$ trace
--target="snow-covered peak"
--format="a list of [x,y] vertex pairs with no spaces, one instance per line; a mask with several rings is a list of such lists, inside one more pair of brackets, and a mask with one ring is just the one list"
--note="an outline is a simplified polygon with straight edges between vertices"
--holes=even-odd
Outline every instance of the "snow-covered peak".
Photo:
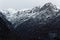
[[17,10],[9,8],[10,9],[1,10],[0,13],[1,11],[3,15],[5,15],[7,20],[11,22],[13,20],[16,18]]
[[[27,20],[33,15],[35,14],[31,13],[27,13],[31,10],[29,9],[21,10],[17,10],[9,8],[10,9],[2,10],[0,12],[3,12],[1,13],[7,17],[5,18],[13,24],[21,23]],[[28,10],[29,10],[29,11],[28,12]]]
[[18,10],[10,8],[6,10],[10,12],[8,13],[12,13],[12,14],[17,12]]
[[11,15],[17,12],[19,10],[17,10],[10,8],[8,9],[0,10],[0,12],[5,13],[3,15],[11,14],[9,15]]
[[55,6],[53,4],[49,2],[50,3],[47,3],[44,5],[48,7],[49,6]]

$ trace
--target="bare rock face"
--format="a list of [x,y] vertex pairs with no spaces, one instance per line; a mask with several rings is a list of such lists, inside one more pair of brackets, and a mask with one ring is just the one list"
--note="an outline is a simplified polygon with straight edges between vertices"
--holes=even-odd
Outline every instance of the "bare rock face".
[[12,10],[14,9],[2,10],[0,12],[0,29],[1,33],[0,31],[1,36],[4,36],[1,38],[5,37],[3,38],[10,40],[8,39],[13,40],[13,39],[16,40],[59,40],[59,36],[58,36],[60,32],[59,33],[60,29],[60,9],[57,9],[56,6],[50,3],[46,3],[43,7],[40,8],[40,6],[38,7],[32,8],[34,9],[24,10]]

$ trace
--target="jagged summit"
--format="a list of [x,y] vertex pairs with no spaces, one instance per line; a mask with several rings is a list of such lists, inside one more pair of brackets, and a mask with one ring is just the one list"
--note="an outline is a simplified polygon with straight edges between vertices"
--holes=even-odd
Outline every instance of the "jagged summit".
[[41,6],[41,10],[48,9],[46,8],[53,9],[58,9],[55,4],[54,6],[50,1],[49,3],[46,3],[42,8]]
[[48,7],[51,6],[55,6],[50,2],[48,4],[47,2],[44,6]]

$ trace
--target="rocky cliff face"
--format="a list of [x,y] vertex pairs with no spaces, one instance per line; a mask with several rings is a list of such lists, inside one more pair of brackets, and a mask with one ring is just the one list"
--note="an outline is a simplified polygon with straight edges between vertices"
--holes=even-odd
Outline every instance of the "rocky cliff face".
[[[21,40],[49,40],[50,39],[50,40],[58,40],[56,39],[58,37],[59,40],[59,37],[57,35],[59,35],[59,31],[60,31],[60,9],[59,9],[54,5],[50,3],[47,3],[42,7],[39,6],[39,7],[36,7],[31,9],[28,9],[28,10],[14,10],[14,9],[7,9],[7,10],[2,10],[0,11],[0,25],[2,27],[3,26],[3,29],[2,30],[8,30],[6,31],[8,34],[11,35],[11,34],[16,34],[17,36],[16,38],[18,37],[18,38],[20,38]],[[9,31],[11,31],[10,34],[9,34]],[[6,29],[4,29],[5,27]],[[1,22],[3,22],[1,23]],[[5,26],[6,25],[6,27]],[[13,32],[12,32],[13,31]],[[5,32],[4,32],[5,33]],[[14,36],[14,35],[13,36]],[[19,35],[19,36],[18,36]]]

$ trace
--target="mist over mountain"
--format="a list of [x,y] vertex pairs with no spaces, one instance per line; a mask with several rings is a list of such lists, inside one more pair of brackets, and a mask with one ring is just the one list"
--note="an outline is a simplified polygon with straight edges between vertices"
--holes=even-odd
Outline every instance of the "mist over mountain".
[[[56,36],[56,32],[58,34],[59,33],[59,29],[60,29],[60,9],[57,8],[56,5],[53,5],[52,3],[46,3],[43,7],[38,6],[30,9],[25,9],[25,10],[10,9],[10,8],[5,10],[0,10],[0,18],[2,18],[0,20],[3,19],[5,22],[8,29],[13,30],[13,31],[16,31],[20,33],[22,38],[21,39],[24,40],[24,39],[28,40],[31,39],[33,40],[35,39],[38,40],[38,39],[41,39],[41,40],[46,40],[46,39],[49,40],[48,38],[50,38],[51,40],[55,40],[54,38],[56,38],[57,36]],[[55,35],[53,35],[51,36],[52,38],[51,39],[49,35],[51,35],[49,33],[51,33],[54,34],[55,33]],[[8,25],[10,25],[8,26]],[[53,37],[53,36],[55,36]],[[31,37],[33,37],[31,38]],[[23,39],[23,38],[25,38]],[[2,22],[2,21],[1,22]],[[1,23],[0,24],[1,24]],[[4,26],[3,26],[4,27]],[[49,37],[48,36],[49,36]],[[39,38],[40,37],[40,38]],[[57,39],[56,40],[57,40]]]

